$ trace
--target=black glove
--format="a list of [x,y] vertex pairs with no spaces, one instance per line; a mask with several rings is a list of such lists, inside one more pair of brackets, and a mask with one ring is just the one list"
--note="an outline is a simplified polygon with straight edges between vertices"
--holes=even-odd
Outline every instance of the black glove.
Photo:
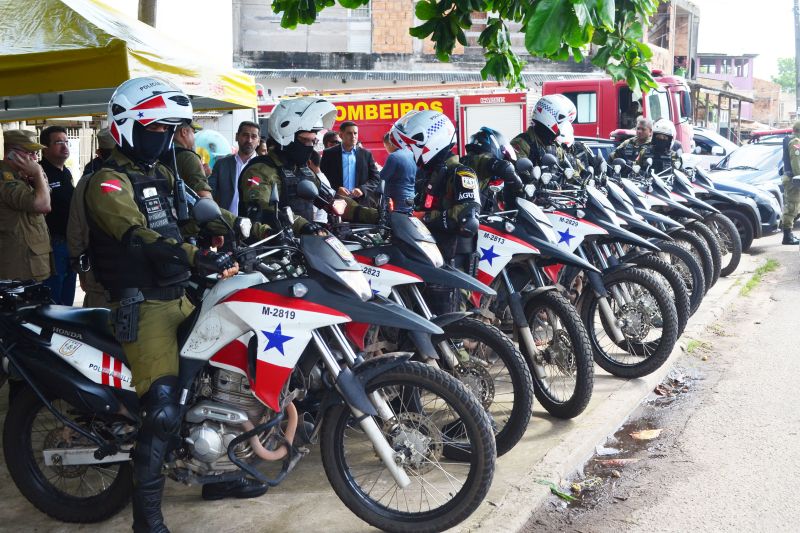
[[222,274],[226,269],[233,268],[236,262],[230,253],[215,252],[208,250],[199,250],[195,256],[195,268],[199,275],[206,276],[213,274]]
[[301,227],[300,232],[303,235],[316,235],[321,232],[325,232],[325,228],[321,225],[314,222],[309,221]]

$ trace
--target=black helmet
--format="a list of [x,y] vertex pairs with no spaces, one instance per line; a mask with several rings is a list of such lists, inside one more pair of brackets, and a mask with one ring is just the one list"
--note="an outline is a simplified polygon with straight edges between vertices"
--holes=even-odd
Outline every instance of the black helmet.
[[497,159],[514,160],[515,153],[512,147],[508,143],[503,135],[499,132],[493,129],[483,126],[480,130],[471,136],[469,142],[465,147],[467,153],[489,153]]

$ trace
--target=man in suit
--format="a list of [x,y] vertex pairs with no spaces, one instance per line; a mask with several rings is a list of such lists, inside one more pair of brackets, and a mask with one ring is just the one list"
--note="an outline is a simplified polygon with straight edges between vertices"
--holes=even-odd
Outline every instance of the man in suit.
[[238,187],[238,179],[242,170],[251,159],[257,155],[255,150],[260,141],[260,132],[259,127],[256,123],[248,121],[242,121],[239,126],[236,136],[236,141],[239,147],[238,152],[221,158],[217,160],[208,181],[212,189],[213,198],[221,207],[230,211],[238,215],[239,200]]
[[377,200],[374,193],[378,188],[380,181],[380,174],[370,151],[362,147],[357,147],[358,141],[358,127],[354,122],[346,121],[341,124],[339,133],[342,140],[342,144],[325,149],[323,153],[320,167],[322,171],[328,178],[332,186],[340,196],[350,197],[358,201],[362,205],[373,207],[377,205]]

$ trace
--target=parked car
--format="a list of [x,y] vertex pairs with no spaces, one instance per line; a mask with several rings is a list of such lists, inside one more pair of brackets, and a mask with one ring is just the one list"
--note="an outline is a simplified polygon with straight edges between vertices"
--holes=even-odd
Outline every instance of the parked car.
[[695,147],[690,154],[686,154],[684,158],[686,163],[703,169],[708,170],[712,164],[719,162],[722,158],[739,148],[738,145],[713,130],[705,128],[694,127],[694,137]]
[[751,132],[749,138],[749,143],[772,142],[780,142],[783,138],[792,133],[792,128],[785,128],[783,129],[759,130]]
[[781,205],[774,193],[780,194],[780,191],[772,191],[759,187],[713,175],[709,173],[714,182],[716,189],[727,193],[740,200],[747,199],[737,206],[716,205],[724,214],[733,221],[739,231],[742,243],[742,250],[746,251],[755,239],[774,233],[778,231],[782,210]]

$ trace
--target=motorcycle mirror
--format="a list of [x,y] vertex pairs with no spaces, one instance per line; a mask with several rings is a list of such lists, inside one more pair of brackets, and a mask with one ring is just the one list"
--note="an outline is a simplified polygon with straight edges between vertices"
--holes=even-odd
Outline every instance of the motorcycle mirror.
[[545,185],[547,185],[550,181],[552,177],[552,173],[546,172],[541,174],[541,182]]
[[605,160],[601,163],[600,167],[601,173],[606,173],[608,168],[608,165],[606,161]]
[[309,179],[304,179],[297,184],[297,195],[301,198],[307,200],[311,200],[315,199],[319,195],[319,191],[315,184]]
[[252,228],[252,222],[249,218],[245,217],[240,217],[237,219],[238,227],[238,232],[242,238],[246,239],[250,237]]
[[533,172],[532,173],[535,179],[539,179],[542,175],[542,172],[541,167],[537,166],[533,168]]
[[640,165],[636,164],[634,165],[633,165],[632,169],[635,174],[637,174],[639,173],[641,169]]
[[648,157],[646,160],[647,167],[648,166],[652,166],[653,160],[652,158]]
[[589,166],[587,169],[588,172],[593,176],[595,174],[595,170],[593,166]]
[[680,169],[682,165],[681,160],[677,159],[674,161],[673,162],[673,167],[676,169]]
[[594,178],[592,178],[588,180],[588,186],[593,187],[597,186]]
[[341,216],[344,214],[347,204],[347,202],[343,199],[337,199],[332,202],[332,211],[337,215]]
[[573,177],[574,173],[574,169],[570,167],[564,170],[564,174],[567,179],[571,179]]
[[214,200],[210,198],[201,198],[193,205],[193,215],[196,221],[200,224],[204,224],[218,219],[221,215],[220,208]]
[[558,160],[553,154],[547,153],[542,157],[542,162],[543,166],[557,166],[558,164]]
[[618,175],[621,171],[622,166],[618,164],[615,164],[613,167],[614,172]]
[[524,190],[527,197],[533,197],[535,193],[536,189],[535,185],[531,183],[526,185],[525,184]]

